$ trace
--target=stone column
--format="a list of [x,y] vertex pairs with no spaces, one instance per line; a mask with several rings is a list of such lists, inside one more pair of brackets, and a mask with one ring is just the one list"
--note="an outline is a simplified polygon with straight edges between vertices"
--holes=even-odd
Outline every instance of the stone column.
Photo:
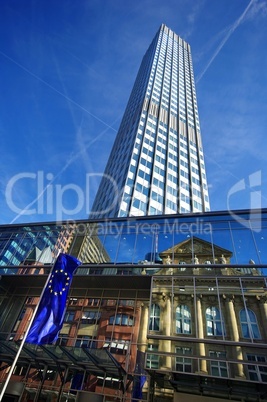
[[[228,298],[226,302],[227,307],[227,311],[229,315],[229,318],[230,324],[229,328],[231,339],[232,340],[236,341],[234,342],[239,342],[239,333],[238,328],[235,311],[234,308],[234,298]],[[244,378],[245,376],[243,369],[243,365],[241,364],[235,364],[234,369],[235,377],[240,377]],[[234,358],[238,360],[243,360],[243,355],[241,346],[237,346],[233,348],[234,355],[235,354]]]
[[148,304],[146,303],[144,303],[141,308],[140,326],[138,338],[138,348],[141,352],[145,352],[146,351],[147,343],[147,339],[148,319],[148,310],[149,312]]
[[[163,337],[170,337],[171,333],[171,324],[172,320],[171,313],[171,302],[170,297],[165,296],[164,299],[164,309],[162,304],[161,306],[161,315],[160,319],[162,320],[162,325],[161,325]],[[162,366],[171,370],[171,340],[165,339],[163,339],[159,341],[159,350],[163,352],[169,354],[167,355],[163,355],[162,362]]]
[[266,338],[267,336],[267,297],[265,296],[263,296],[261,297],[259,302],[261,314],[262,319],[260,325],[260,330],[262,338]]
[[[202,311],[201,298],[199,297],[197,297],[197,302],[196,300],[197,308],[197,313],[198,333],[198,338],[200,339],[204,339],[204,331],[203,322]],[[199,342],[199,353],[200,357],[204,357],[206,356],[205,345],[204,343]],[[200,361],[200,371],[203,372],[207,372],[207,361],[202,359]]]

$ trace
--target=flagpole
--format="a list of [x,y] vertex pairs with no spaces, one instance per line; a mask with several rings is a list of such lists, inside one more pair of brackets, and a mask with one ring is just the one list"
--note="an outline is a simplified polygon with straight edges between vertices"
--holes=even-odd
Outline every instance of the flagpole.
[[9,382],[13,372],[16,365],[21,352],[24,345],[27,337],[30,330],[35,317],[39,306],[43,295],[51,277],[52,272],[55,264],[57,260],[57,257],[51,269],[44,287],[43,288],[37,304],[25,333],[15,357],[10,369],[7,377],[3,385],[3,387],[0,394],[0,402],[1,402]]

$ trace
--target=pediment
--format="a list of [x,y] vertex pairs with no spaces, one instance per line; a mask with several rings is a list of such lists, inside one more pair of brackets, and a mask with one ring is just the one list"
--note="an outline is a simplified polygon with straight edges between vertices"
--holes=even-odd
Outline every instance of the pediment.
[[161,251],[159,256],[174,255],[179,256],[186,255],[190,255],[194,254],[203,255],[210,255],[214,253],[215,256],[221,256],[222,254],[227,257],[231,257],[232,253],[231,251],[214,244],[212,245],[211,243],[196,237],[188,238],[181,242],[166,250]]

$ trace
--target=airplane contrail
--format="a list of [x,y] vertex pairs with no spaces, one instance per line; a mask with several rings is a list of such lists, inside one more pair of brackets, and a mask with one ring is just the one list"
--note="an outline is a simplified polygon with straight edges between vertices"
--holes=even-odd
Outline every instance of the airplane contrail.
[[215,52],[211,58],[208,62],[204,69],[199,75],[196,79],[196,83],[198,83],[206,72],[225,44],[229,39],[230,37],[242,22],[247,13],[253,4],[257,0],[250,0],[249,4],[240,16],[232,25],[223,39],[219,45]]

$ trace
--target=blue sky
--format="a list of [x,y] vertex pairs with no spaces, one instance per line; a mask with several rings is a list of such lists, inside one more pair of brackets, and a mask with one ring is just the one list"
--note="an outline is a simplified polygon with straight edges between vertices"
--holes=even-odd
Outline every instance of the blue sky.
[[0,4],[0,115],[0,145],[2,150],[0,185],[0,223],[35,222],[63,219],[81,219],[87,217],[99,183],[99,178],[104,169],[142,58],[161,23],[165,23],[191,45],[202,134],[212,210],[240,209],[260,206],[267,207],[267,157],[266,153],[267,103],[267,0],[164,0],[137,0],[131,3],[120,0],[86,0],[57,2],[50,0],[3,0]]

